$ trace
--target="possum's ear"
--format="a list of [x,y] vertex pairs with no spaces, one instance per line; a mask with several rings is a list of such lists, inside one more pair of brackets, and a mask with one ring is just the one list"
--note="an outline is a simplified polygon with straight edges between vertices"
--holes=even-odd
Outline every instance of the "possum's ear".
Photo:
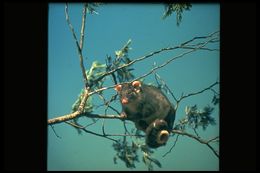
[[117,85],[113,88],[118,92],[121,91],[122,87],[122,85]]
[[141,82],[139,81],[134,81],[132,84],[132,86],[137,87],[141,87]]

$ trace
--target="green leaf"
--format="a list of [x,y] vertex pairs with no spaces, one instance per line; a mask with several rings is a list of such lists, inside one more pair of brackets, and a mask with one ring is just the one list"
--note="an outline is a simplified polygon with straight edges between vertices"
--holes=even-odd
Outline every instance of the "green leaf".
[[181,23],[183,10],[189,11],[192,6],[190,3],[168,3],[166,4],[165,5],[165,11],[163,15],[162,19],[166,19],[168,17],[173,13],[175,12],[176,14],[176,18],[177,26],[181,25],[179,24]]

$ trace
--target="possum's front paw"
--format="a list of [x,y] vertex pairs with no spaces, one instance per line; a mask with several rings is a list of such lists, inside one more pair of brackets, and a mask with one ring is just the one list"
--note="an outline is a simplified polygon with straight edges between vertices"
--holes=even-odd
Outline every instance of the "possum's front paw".
[[125,112],[123,112],[120,114],[120,118],[125,119],[127,119],[127,114],[126,116]]

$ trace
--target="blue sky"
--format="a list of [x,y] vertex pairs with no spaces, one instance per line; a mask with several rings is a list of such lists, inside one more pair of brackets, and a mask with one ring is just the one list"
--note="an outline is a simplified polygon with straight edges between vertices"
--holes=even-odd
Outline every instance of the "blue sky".
[[[163,20],[161,18],[164,11],[164,4],[112,4],[108,3],[97,8],[98,15],[87,14],[83,54],[85,58],[85,68],[89,68],[94,60],[105,64],[106,55],[115,56],[114,52],[120,49],[130,38],[132,50],[128,53],[131,59],[135,59],[154,51],[165,47],[177,45],[194,37],[207,35],[220,29],[220,13],[219,4],[193,4],[190,11],[184,12],[182,21],[179,27],[176,26],[176,18],[175,14]],[[49,3],[48,34],[48,119],[71,112],[71,108],[83,86],[83,82],[76,45],[65,19],[64,3]],[[47,160],[48,170],[128,170],[120,160],[116,166],[113,162],[114,151],[112,147],[112,141],[85,133],[78,135],[75,129],[64,123],[54,126],[55,130],[62,139],[57,138],[50,127],[48,127],[48,147]],[[219,51],[197,51],[171,63],[157,72],[167,83],[177,97],[184,93],[195,92],[207,87],[219,79]],[[166,146],[157,149],[153,156],[161,161],[162,169],[154,166],[155,170],[218,170],[219,160],[207,147],[189,138],[180,136],[177,145],[169,155],[162,157],[171,147],[174,142],[175,138],[171,138]],[[152,68],[154,62],[159,65],[172,57],[178,55],[180,51],[172,51],[157,55],[145,61],[134,65],[134,75],[138,76],[147,72]],[[192,97],[182,102],[176,116],[176,122],[183,117],[185,106],[196,104],[201,108],[211,103],[213,92],[206,92],[200,95]],[[79,39],[81,23],[82,3],[69,4],[69,13],[71,22]],[[219,132],[219,110],[217,106],[212,115],[216,118],[217,125],[210,127],[205,131],[201,130],[198,131],[204,139],[208,139],[217,136]],[[122,122],[117,120],[105,120],[107,133],[124,133]],[[88,129],[97,132],[102,132],[101,128],[102,120]],[[141,162],[136,164],[136,170],[148,170]],[[154,76],[150,75],[144,81],[149,82],[155,82]],[[86,125],[92,122],[91,119],[84,118],[81,123]],[[108,96],[114,94],[115,90],[107,90],[104,94]],[[97,104],[102,102],[95,96],[92,101]],[[104,113],[104,109],[97,109],[95,113]],[[113,105],[120,111],[120,106],[118,102]],[[219,91],[219,87],[215,85],[214,90]],[[219,48],[219,44],[215,44],[215,48]],[[108,77],[107,85],[111,84]],[[129,124],[129,129],[134,126]],[[168,98],[173,100],[169,94]]]

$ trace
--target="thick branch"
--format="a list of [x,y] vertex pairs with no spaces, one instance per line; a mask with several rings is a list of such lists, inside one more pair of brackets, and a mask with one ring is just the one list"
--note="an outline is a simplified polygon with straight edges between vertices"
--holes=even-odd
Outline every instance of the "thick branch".
[[48,125],[62,123],[62,122],[66,122],[66,121],[74,119],[75,117],[79,117],[84,116],[91,118],[96,118],[111,119],[115,119],[124,120],[126,119],[120,116],[114,115],[102,115],[98,114],[84,113],[79,113],[77,110],[76,112],[62,116],[56,118],[50,119],[48,121]]
[[88,90],[85,90],[84,95],[83,93],[83,97],[79,106],[78,110],[73,113],[62,116],[56,117],[58,118],[49,119],[48,122],[49,125],[54,124],[55,124],[67,121],[75,118],[76,117],[80,116],[83,112],[86,102],[89,96],[89,94]]
[[219,158],[219,154],[217,152],[209,143],[218,138],[220,137],[216,137],[207,141],[200,138],[196,136],[183,131],[177,130],[172,130],[172,133],[182,135],[187,136],[194,139],[203,144],[207,145],[218,158]]

